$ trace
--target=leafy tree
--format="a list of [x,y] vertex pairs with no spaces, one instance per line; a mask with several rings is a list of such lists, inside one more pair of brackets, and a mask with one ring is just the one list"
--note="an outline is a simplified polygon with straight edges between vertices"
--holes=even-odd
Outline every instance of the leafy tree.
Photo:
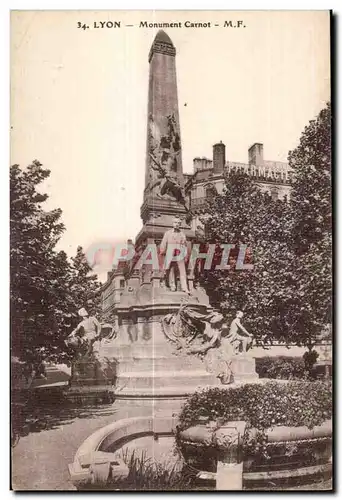
[[293,292],[297,307],[293,311],[293,328],[297,335],[311,349],[322,332],[331,321],[332,291],[332,275],[331,192],[331,107],[329,102],[315,120],[311,120],[302,133],[298,147],[289,153],[289,164],[294,170],[294,182],[292,188],[291,196],[293,247],[295,258],[293,262],[293,273],[295,284]]
[[12,355],[27,363],[28,371],[38,368],[43,361],[58,362],[69,361],[70,354],[63,341],[77,322],[77,310],[81,307],[87,307],[92,314],[99,305],[99,295],[92,299],[100,285],[94,276],[89,276],[90,269],[80,246],[70,264],[65,251],[57,251],[55,247],[64,230],[60,209],[45,211],[43,205],[49,196],[39,191],[41,183],[50,176],[50,171],[43,168],[39,161],[35,161],[24,170],[17,165],[13,165],[10,170],[10,271],[11,343]]
[[10,172],[10,270],[11,282],[10,286],[12,354],[29,363],[36,364],[47,358],[55,361],[63,351],[62,342],[62,335],[69,324],[68,308],[65,308],[66,292],[62,287],[69,278],[70,267],[65,252],[56,252],[55,246],[64,230],[64,226],[60,220],[61,210],[44,211],[42,207],[48,196],[39,192],[37,188],[51,173],[35,160],[25,171],[17,165],[12,166]]
[[101,288],[101,284],[98,280],[96,275],[92,274],[92,269],[88,262],[82,247],[78,245],[76,256],[71,258],[72,264],[72,276],[70,284],[70,292],[74,301],[74,320],[76,324],[79,319],[76,313],[81,307],[85,307],[87,311],[90,315],[96,315],[99,319],[102,313],[101,306],[101,296],[100,292]]
[[[295,172],[290,201],[272,200],[270,196],[261,192],[250,177],[240,173],[234,173],[226,177],[224,192],[208,203],[208,213],[205,219],[208,241],[219,243],[234,243],[238,249],[243,243],[250,247],[253,258],[254,269],[249,271],[239,271],[234,266],[228,272],[222,270],[203,272],[199,278],[207,290],[213,303],[227,313],[230,320],[238,308],[246,312],[246,319],[251,331],[257,338],[264,336],[308,346],[309,352],[331,320],[332,274],[331,197],[331,111],[329,103],[304,130],[297,148],[289,153],[289,164]],[[236,262],[236,253],[231,258],[232,263]],[[314,354],[306,359],[315,360]]]
[[[288,338],[290,332],[288,326],[290,322],[289,311],[292,301],[290,285],[292,281],[289,265],[292,258],[288,248],[288,241],[290,237],[290,209],[286,201],[272,199],[268,193],[263,193],[248,175],[237,172],[225,177],[225,191],[208,203],[208,213],[205,219],[208,241],[220,244],[235,244],[235,249],[230,260],[231,270],[212,270],[201,273],[200,280],[208,292],[214,304],[226,313],[229,321],[233,319],[237,310],[243,310],[246,314],[246,321],[252,333],[259,339],[270,337],[280,339]],[[254,265],[252,270],[240,270],[236,268],[237,257],[242,245],[246,245],[250,254],[249,261]]]

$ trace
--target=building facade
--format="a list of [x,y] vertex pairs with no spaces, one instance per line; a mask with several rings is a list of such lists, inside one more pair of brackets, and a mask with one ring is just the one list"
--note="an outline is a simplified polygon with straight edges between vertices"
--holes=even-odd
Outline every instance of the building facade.
[[245,173],[251,176],[262,191],[266,191],[270,193],[273,199],[281,199],[288,198],[290,194],[293,171],[286,162],[264,160],[263,151],[263,144],[259,143],[253,144],[248,150],[248,163],[229,161],[226,160],[226,148],[222,141],[213,146],[213,159],[194,157],[193,164],[193,174],[184,174],[185,180],[185,190],[191,211],[195,216],[193,223],[195,228],[199,222],[196,216],[204,213],[206,201],[216,194],[221,194],[224,188],[225,183],[224,176],[228,173],[235,171]]

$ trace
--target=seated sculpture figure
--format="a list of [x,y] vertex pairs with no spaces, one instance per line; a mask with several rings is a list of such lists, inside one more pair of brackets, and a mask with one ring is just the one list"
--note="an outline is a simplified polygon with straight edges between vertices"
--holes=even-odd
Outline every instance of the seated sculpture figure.
[[89,317],[88,312],[84,309],[86,308],[82,308],[78,311],[78,315],[83,319],[72,332],[66,340],[66,344],[74,347],[78,351],[85,350],[85,354],[88,355],[92,353],[93,347],[94,342],[100,338],[101,332],[101,326],[98,320],[93,316]]
[[229,334],[227,339],[233,346],[236,353],[242,352],[246,352],[250,349],[252,345],[253,337],[244,327],[241,323],[240,319],[241,320],[243,316],[243,311],[237,311],[235,319],[231,322]]

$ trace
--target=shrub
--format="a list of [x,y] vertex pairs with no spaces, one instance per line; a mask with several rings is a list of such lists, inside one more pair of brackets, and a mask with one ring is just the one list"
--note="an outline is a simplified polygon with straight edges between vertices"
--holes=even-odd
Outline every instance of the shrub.
[[179,419],[179,429],[182,430],[194,425],[198,422],[199,418],[204,416],[211,420],[218,421],[223,423],[234,420],[246,420],[250,427],[265,429],[276,425],[299,426],[306,426],[311,428],[322,423],[331,417],[332,407],[332,393],[330,383],[321,381],[297,381],[282,383],[270,381],[265,384],[246,384],[240,387],[228,388],[212,388],[198,392],[191,396],[182,409]]
[[[204,418],[208,421],[215,421],[218,427],[230,421],[243,420],[247,422],[244,447],[251,454],[257,453],[266,454],[267,439],[265,429],[279,425],[292,426],[306,426],[310,428],[321,424],[326,420],[331,418],[332,412],[332,392],[330,383],[321,381],[293,381],[286,383],[271,381],[264,384],[247,384],[243,386],[231,388],[212,388],[198,392],[191,396],[182,409],[176,435],[177,444],[182,448],[180,437],[181,431],[198,424],[200,420]],[[249,433],[251,428],[255,428],[257,432]]]
[[307,377],[306,366],[303,358],[286,356],[278,356],[276,357],[268,357],[256,358],[256,370],[260,378],[281,379],[285,380],[294,379],[303,379]]
[[326,366],[325,364],[317,366],[316,362],[318,357],[318,352],[314,351],[304,353],[303,357],[296,357],[284,356],[256,358],[256,370],[260,378],[280,379],[284,380],[301,379],[307,379],[309,378],[316,379],[325,377],[326,370]]
[[305,365],[305,369],[310,373],[312,372],[314,364],[315,364],[319,356],[316,350],[312,350],[304,353],[303,357],[303,361]]

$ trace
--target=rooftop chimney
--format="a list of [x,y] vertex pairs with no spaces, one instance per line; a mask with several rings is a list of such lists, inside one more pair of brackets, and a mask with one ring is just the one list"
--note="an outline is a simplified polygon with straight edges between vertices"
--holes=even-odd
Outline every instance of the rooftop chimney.
[[225,156],[225,145],[224,145],[221,140],[220,143],[215,144],[213,147],[213,169],[214,173],[222,173],[224,169],[226,161]]
[[263,144],[261,143],[255,143],[249,148],[248,153],[248,160],[249,164],[255,165],[258,166],[263,165]]

